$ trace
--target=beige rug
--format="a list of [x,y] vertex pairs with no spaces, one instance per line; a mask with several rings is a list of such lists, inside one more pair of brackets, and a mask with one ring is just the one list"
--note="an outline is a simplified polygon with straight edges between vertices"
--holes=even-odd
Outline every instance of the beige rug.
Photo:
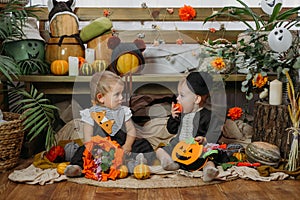
[[105,182],[100,182],[85,178],[69,178],[68,181],[73,182],[80,184],[85,184],[102,187],[119,188],[131,188],[135,189],[150,188],[162,188],[185,187],[189,187],[206,185],[219,183],[223,181],[221,181],[203,182],[201,178],[194,178],[183,176],[179,174],[170,174],[166,175],[151,175],[151,178],[143,180],[139,180],[135,179],[132,175],[124,179],[118,179],[114,181],[110,180]]

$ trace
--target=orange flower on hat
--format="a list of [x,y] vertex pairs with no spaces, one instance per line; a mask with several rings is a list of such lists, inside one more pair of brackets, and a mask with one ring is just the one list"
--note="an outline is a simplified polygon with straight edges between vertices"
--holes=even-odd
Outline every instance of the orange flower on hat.
[[231,118],[231,120],[236,120],[240,118],[243,114],[242,108],[238,107],[232,107],[234,108],[230,108],[228,111],[228,112],[227,116]]
[[221,70],[225,68],[225,66],[226,66],[224,61],[223,58],[219,57],[216,58],[212,61],[211,62],[212,67],[216,69],[217,70]]
[[258,88],[262,88],[267,82],[268,81],[268,77],[267,76],[263,76],[261,75],[263,74],[259,73],[257,74],[256,74],[252,80],[252,85]]
[[183,8],[182,6],[179,10],[179,16],[182,21],[188,21],[193,19],[196,15],[196,11],[193,7],[186,5],[185,4]]

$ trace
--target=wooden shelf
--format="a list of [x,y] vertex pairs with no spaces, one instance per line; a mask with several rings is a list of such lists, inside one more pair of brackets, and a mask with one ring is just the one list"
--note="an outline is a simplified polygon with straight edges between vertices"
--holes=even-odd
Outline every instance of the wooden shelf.
[[[18,80],[21,82],[47,82],[52,83],[52,82],[56,83],[61,82],[61,83],[66,82],[90,82],[92,76],[65,76],[43,75],[21,75]],[[144,74],[140,75],[136,74],[132,76],[132,82],[176,82],[178,81],[183,77],[187,75],[183,73],[181,74]],[[225,82],[231,82],[236,81],[240,82],[245,80],[245,74],[225,75],[221,74],[219,78],[223,78]],[[129,77],[124,76],[123,79],[125,82],[126,78],[129,80]]]

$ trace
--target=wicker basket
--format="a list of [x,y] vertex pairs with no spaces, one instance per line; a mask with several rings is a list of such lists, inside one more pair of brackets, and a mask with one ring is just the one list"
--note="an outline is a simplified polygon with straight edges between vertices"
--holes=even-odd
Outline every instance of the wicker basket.
[[22,123],[23,122],[19,119],[20,115],[15,113],[7,112],[3,112],[3,119],[7,121],[7,122],[2,123],[0,126],[0,172],[1,172],[14,167],[17,163],[20,155],[24,134]]

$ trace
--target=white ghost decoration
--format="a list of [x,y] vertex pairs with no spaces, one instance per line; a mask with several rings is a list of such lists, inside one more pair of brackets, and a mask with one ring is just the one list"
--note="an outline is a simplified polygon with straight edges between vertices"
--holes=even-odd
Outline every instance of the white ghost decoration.
[[283,52],[287,50],[291,47],[292,43],[292,36],[291,32],[287,29],[286,28],[278,27],[279,28],[275,28],[269,33],[268,38],[268,43],[270,47],[273,51],[280,52],[278,53]]
[[282,0],[261,0],[261,7],[264,12],[269,15],[271,15],[275,6],[279,3],[283,4],[282,3]]

